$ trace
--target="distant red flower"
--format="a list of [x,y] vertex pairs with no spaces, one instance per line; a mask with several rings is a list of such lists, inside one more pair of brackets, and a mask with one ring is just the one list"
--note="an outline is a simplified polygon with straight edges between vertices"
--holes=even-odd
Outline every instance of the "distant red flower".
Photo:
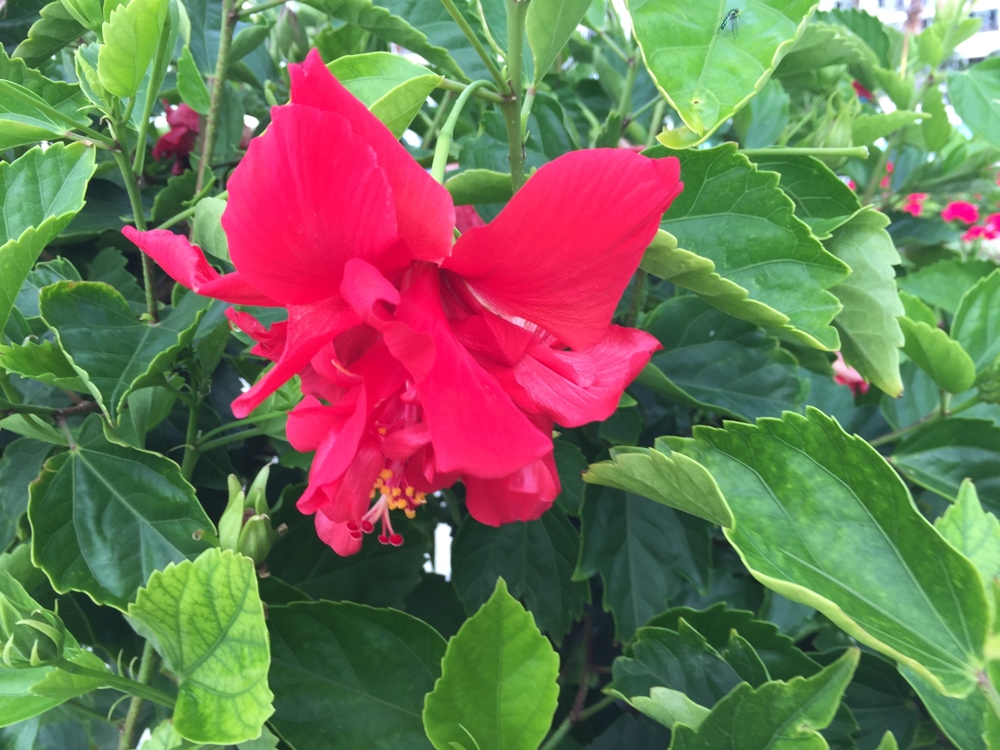
[[908,195],[901,210],[910,214],[915,217],[919,217],[923,212],[923,204],[929,196],[925,193],[914,193]]
[[253,387],[233,402],[233,414],[242,418],[291,377],[299,374],[306,398],[288,415],[288,439],[300,451],[317,451],[299,510],[315,515],[318,534],[340,555],[359,551],[363,535],[380,526],[379,541],[402,544],[389,519],[392,509],[412,514],[429,493],[462,480],[470,515],[489,525],[538,518],[560,492],[550,436],[555,422],[570,428],[611,416],[623,391],[660,345],[650,334],[609,324],[618,300],[657,229],[661,215],[681,189],[677,159],[649,159],[626,150],[604,149],[569,153],[540,168],[491,223],[469,228],[453,242],[456,212],[447,191],[422,170],[391,133],[331,75],[314,49],[302,65],[290,65],[291,103],[272,109],[272,122],[229,178],[229,201],[222,220],[236,272],[220,276],[185,238],[165,231],[123,231],[177,281],[199,293],[232,303],[284,307],[289,319],[266,328],[248,313],[230,310],[230,320],[258,342],[253,351],[276,363]]
[[985,228],[990,231],[995,233],[1000,234],[1000,211],[989,215],[985,218],[984,223]]
[[881,188],[886,189],[890,187],[891,181],[891,176],[894,171],[894,165],[892,161],[888,161],[885,168],[886,170],[886,175],[881,179],[879,184]]
[[853,179],[849,178],[848,178],[847,182],[847,186],[853,191],[857,190],[857,185],[855,181]]
[[956,221],[960,221],[967,224],[973,224],[977,222],[979,217],[978,208],[973,204],[963,201],[955,201],[946,205],[941,214],[941,218],[947,222]]
[[852,367],[846,364],[841,353],[837,351],[835,360],[832,366],[834,373],[834,381],[839,384],[849,386],[856,396],[866,393],[870,386],[858,372]]
[[874,100],[874,94],[859,82],[853,79],[851,84],[859,98],[863,100],[870,101]]
[[167,133],[160,137],[154,147],[152,155],[155,160],[174,159],[172,174],[180,174],[189,166],[188,157],[194,146],[199,130],[199,114],[187,105],[183,103],[172,107],[164,100],[164,108],[169,129]]
[[994,225],[988,224],[983,225],[975,225],[968,228],[961,238],[964,242],[973,242],[980,239],[990,240],[997,239],[1000,235],[1000,228]]

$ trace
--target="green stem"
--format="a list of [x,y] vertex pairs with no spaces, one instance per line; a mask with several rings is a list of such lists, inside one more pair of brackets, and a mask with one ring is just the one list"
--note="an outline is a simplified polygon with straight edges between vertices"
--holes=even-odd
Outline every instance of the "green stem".
[[584,709],[574,716],[568,716],[546,740],[539,750],[554,750],[561,742],[569,732],[574,724],[583,721],[614,703],[616,699],[614,696],[606,696],[588,708]]
[[867,147],[859,147],[831,148],[809,147],[770,147],[754,149],[739,149],[739,153],[751,158],[773,156],[804,156],[827,157],[846,157],[867,158],[869,154]]
[[618,111],[622,116],[623,120],[630,115],[632,95],[637,75],[638,67],[634,51],[630,49],[630,55],[627,59],[627,68],[626,77],[623,86],[618,105]]
[[[486,89],[477,89],[473,96],[496,104],[500,104],[504,102],[504,97],[494,91]],[[467,88],[467,84],[445,78],[436,87],[447,91],[460,94]]]
[[203,450],[198,444],[199,439],[198,432],[198,424],[201,402],[197,397],[195,402],[189,406],[188,419],[183,457],[181,465],[181,472],[184,479],[190,480],[198,460]]
[[207,452],[215,448],[252,437],[266,435],[267,431],[263,428],[253,428],[198,444],[197,448],[200,453]]
[[505,79],[496,62],[478,37],[453,0],[440,0],[444,6],[482,60],[497,84],[501,93],[505,94],[509,93]]
[[286,416],[286,412],[282,411],[278,411],[257,415],[233,421],[226,424],[203,433],[199,438],[201,441],[205,441],[230,430],[250,424],[265,422],[265,421]]
[[665,100],[661,96],[657,95],[632,112],[629,117],[633,120],[635,120],[642,116],[645,112],[655,107],[660,104],[665,104]]
[[239,10],[238,14],[239,18],[245,18],[253,14],[262,12],[266,10],[284,5],[289,0],[266,0],[268,1],[250,7]]
[[508,68],[508,80],[506,84],[509,95],[501,106],[508,140],[512,187],[514,192],[520,189],[525,181],[525,153],[520,111],[521,105],[523,45],[525,29],[524,25],[528,4],[527,0],[507,0]]
[[235,23],[239,13],[234,11],[234,0],[222,0],[222,18],[221,33],[209,109],[203,137],[195,193],[200,192],[205,183],[206,173],[211,162],[222,96],[226,82],[229,55]]
[[662,127],[666,105],[666,101],[661,98],[654,109],[650,125],[644,145],[648,148],[656,144],[656,137]]
[[634,327],[638,321],[638,317],[644,306],[646,295],[646,291],[648,275],[647,272],[640,268],[636,272],[634,279],[632,293],[630,301],[630,306],[625,323],[626,327]]
[[932,423],[963,412],[981,403],[982,399],[980,395],[976,395],[948,411],[946,402],[942,402],[942,406],[938,410],[910,425],[891,432],[867,442],[872,446],[875,447],[895,441],[922,427]]
[[61,659],[55,664],[58,668],[71,673],[97,678],[101,680],[102,686],[118,690],[127,694],[140,697],[146,700],[171,709],[175,706],[176,700],[168,694],[140,682],[104,671],[96,670],[80,666],[65,659]]
[[[134,735],[144,698],[134,694],[130,701],[119,742],[119,750],[129,750],[132,746],[132,739]],[[151,642],[147,640],[144,644],[137,679],[138,684],[148,685],[152,677],[155,665],[156,655]]]
[[[194,204],[188,208],[172,216],[154,228],[157,229],[167,229],[188,218],[194,215],[197,209],[197,204],[201,199],[200,195],[194,198]],[[226,200],[228,197],[228,191],[223,191],[214,197],[221,200]]]
[[55,408],[10,402],[4,399],[0,399],[0,419],[4,418],[13,414],[31,415],[55,420],[64,419],[89,413],[100,409],[96,401],[85,401],[72,407],[60,408]]
[[[433,119],[429,121],[427,129],[421,141],[421,149],[428,149],[432,146],[440,128],[443,119],[453,98],[453,91],[446,90],[435,111]],[[465,88],[463,85],[463,92]]]
[[[146,231],[146,223],[137,181],[127,154],[117,148],[111,152],[121,172],[124,184],[130,200],[135,226],[140,231]],[[155,267],[151,258],[143,252],[142,257],[143,274],[147,311],[153,321],[158,320],[157,307],[155,296]],[[111,130],[117,142],[123,147],[125,143],[122,123],[111,123]]]
[[527,130],[527,126],[537,91],[536,86],[532,85],[526,89],[520,116],[522,133],[522,139],[526,138]]
[[153,109],[157,99],[157,94],[162,84],[166,68],[169,63],[169,51],[167,47],[171,37],[170,16],[168,12],[166,23],[162,31],[152,63],[149,86],[144,106],[142,119],[139,124],[137,146],[133,162],[133,172],[141,177],[143,173],[146,150],[147,132]]
[[458,98],[439,134],[436,146],[430,174],[437,182],[443,184],[445,170],[447,165],[450,149],[453,140],[455,128],[465,105],[477,89],[486,86],[492,86],[491,81],[479,80],[470,84]]
[[629,61],[629,57],[613,40],[604,30],[597,30],[598,34],[601,38],[609,47],[623,62],[628,63]]

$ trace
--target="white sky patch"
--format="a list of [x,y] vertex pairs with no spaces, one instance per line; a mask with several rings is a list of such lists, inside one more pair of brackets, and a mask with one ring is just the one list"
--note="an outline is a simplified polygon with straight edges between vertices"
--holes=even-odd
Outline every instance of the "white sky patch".
[[451,527],[444,523],[439,523],[435,529],[434,534],[433,560],[426,560],[424,567],[425,571],[442,575],[446,580],[450,580],[451,570],[451,546],[452,542]]

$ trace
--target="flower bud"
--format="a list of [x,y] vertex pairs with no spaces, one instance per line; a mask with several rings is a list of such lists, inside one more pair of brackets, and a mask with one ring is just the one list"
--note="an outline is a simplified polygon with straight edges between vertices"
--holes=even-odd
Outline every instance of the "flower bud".
[[7,600],[3,600],[0,604],[3,614],[3,629],[4,643],[0,657],[6,666],[12,668],[36,667],[52,663],[61,657],[65,643],[66,629],[60,617],[55,613],[39,608],[10,623],[9,618],[17,609]]
[[273,528],[270,518],[265,514],[251,516],[244,525],[240,533],[237,548],[240,553],[252,559],[256,566],[264,561],[279,536]]
[[263,562],[278,536],[271,523],[269,515],[270,509],[266,500],[265,489],[269,475],[270,465],[265,465],[254,479],[246,493],[243,492],[238,480],[234,475],[229,475],[229,502],[219,522],[219,532],[220,546],[224,549],[233,549],[254,560],[255,565]]

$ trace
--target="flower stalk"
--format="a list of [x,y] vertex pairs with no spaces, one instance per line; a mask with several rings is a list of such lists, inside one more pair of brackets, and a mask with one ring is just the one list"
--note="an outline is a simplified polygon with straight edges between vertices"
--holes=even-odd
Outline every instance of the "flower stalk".
[[483,62],[496,82],[502,94],[509,94],[506,81],[498,65],[456,5],[453,0],[440,0],[445,8],[459,27]]
[[501,106],[508,138],[512,188],[515,193],[522,187],[525,181],[525,161],[524,138],[521,119],[521,98],[523,83],[522,74],[523,48],[528,0],[507,0],[507,23],[508,45],[507,64],[509,97]]
[[456,126],[465,105],[478,89],[487,86],[492,86],[491,82],[484,80],[474,82],[467,87],[457,99],[439,133],[431,169],[431,175],[438,183],[443,184],[445,171],[447,164]]
[[209,108],[203,137],[195,193],[200,192],[205,184],[207,170],[212,158],[222,96],[226,82],[229,56],[235,23],[238,17],[238,12],[234,7],[234,0],[223,0],[221,33],[216,68],[214,76]]
[[[119,742],[119,750],[129,750],[133,745],[133,738],[140,713],[145,698],[138,695],[132,694]],[[157,656],[151,642],[147,640],[144,644],[140,661],[139,672],[137,676],[137,683],[147,686],[152,677]]]

